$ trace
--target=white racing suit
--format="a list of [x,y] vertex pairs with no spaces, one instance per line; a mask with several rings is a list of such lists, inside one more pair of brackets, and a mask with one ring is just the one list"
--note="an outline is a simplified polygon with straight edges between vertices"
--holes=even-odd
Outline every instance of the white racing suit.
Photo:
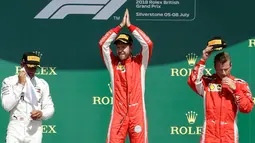
[[[54,105],[51,98],[48,85],[46,81],[42,79],[35,77],[31,79],[31,82],[35,88],[37,92],[36,96],[38,101],[38,105],[36,109],[29,103],[24,100],[24,94],[23,90],[24,86],[18,83],[18,77],[19,76],[16,75],[5,78],[2,83],[1,93],[2,105],[4,109],[10,113],[10,120],[7,131],[6,143],[41,143],[42,139],[42,120],[46,120],[52,117],[54,112]],[[42,115],[41,119],[35,120],[31,119],[31,112],[34,110],[42,110]]]

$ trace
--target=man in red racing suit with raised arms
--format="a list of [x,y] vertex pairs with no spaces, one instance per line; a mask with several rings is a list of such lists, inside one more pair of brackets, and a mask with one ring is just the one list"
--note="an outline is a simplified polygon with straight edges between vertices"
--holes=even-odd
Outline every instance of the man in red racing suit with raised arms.
[[244,113],[249,113],[252,109],[254,105],[251,92],[246,82],[231,75],[231,70],[232,66],[230,57],[228,53],[224,52],[219,53],[215,56],[214,61],[214,65],[216,73],[212,75],[202,75],[205,68],[205,64],[213,49],[213,47],[208,46],[203,52],[202,59],[197,63],[188,79],[188,84],[197,94],[201,95],[204,99],[204,107],[205,113],[203,131],[201,138],[200,143],[238,143],[238,131],[236,122],[238,110]]
[[[101,54],[103,58],[105,64],[110,74],[113,92],[113,102],[112,113],[108,133],[107,139],[106,143],[124,143],[128,132],[129,133],[130,141],[132,143],[148,143],[147,130],[147,121],[146,116],[144,96],[145,88],[145,72],[152,53],[152,49],[153,43],[142,30],[135,26],[130,24],[129,15],[128,10],[126,10],[123,20],[120,25],[112,29],[105,34],[101,39],[99,43]],[[127,34],[121,34],[116,37],[121,28],[126,25],[130,31],[139,42],[141,44],[142,48],[141,52],[137,55],[133,56],[131,52],[132,51],[133,41],[131,36]],[[114,55],[109,46],[114,39],[114,44],[116,44],[117,56]]]

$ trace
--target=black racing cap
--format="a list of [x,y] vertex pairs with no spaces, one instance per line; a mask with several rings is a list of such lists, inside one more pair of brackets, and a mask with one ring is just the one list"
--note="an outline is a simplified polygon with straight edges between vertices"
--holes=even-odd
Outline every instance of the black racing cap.
[[221,50],[227,47],[227,45],[225,41],[220,37],[213,37],[212,39],[208,41],[208,46],[213,46],[213,49],[217,51],[220,50]]
[[40,56],[35,53],[31,52],[25,52],[22,57],[22,62],[23,60],[24,64],[28,65],[27,66],[32,68],[33,67],[40,67]]
[[117,42],[121,42],[127,44],[132,44],[133,43],[133,39],[132,38],[129,34],[123,33],[122,33],[118,35],[114,42],[115,45]]

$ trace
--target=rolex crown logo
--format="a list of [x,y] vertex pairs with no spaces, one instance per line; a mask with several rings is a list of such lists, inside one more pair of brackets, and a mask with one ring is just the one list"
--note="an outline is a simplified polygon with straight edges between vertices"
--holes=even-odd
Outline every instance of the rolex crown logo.
[[42,54],[38,51],[33,51],[33,53],[37,55],[37,56],[41,58],[42,56]]
[[108,85],[110,92],[112,93],[111,81]]
[[195,53],[191,53],[187,55],[186,56],[187,60],[189,65],[192,66],[194,66],[198,57],[198,55],[197,57]]
[[189,124],[194,124],[196,120],[196,118],[198,114],[196,112],[192,111],[191,111],[187,113],[186,116]]

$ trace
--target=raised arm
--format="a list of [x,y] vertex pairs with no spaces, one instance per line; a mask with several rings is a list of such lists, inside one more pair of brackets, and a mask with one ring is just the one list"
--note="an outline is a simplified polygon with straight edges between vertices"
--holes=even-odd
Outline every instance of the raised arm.
[[113,61],[115,58],[113,53],[109,46],[110,46],[111,42],[115,39],[118,33],[121,29],[121,27],[119,26],[116,27],[110,30],[101,38],[99,42],[100,52],[103,60],[108,70],[112,69],[109,67],[111,66]]
[[[211,54],[213,50],[213,47],[209,46],[207,46],[203,51],[203,55],[201,59],[195,66],[190,75],[188,79],[188,84],[192,89],[194,91],[198,94],[202,96],[204,96],[205,92],[205,80],[203,74],[204,68],[205,70],[205,65],[206,61],[209,57]],[[208,78],[210,78],[209,76]]]
[[117,36],[117,35],[123,26],[124,27],[126,24],[126,19],[127,11],[126,11],[123,17],[123,19],[121,23],[119,25],[114,28],[110,30],[101,38],[99,42],[100,52],[104,62],[108,70],[111,70],[112,63],[115,59],[115,57],[112,51],[109,46],[112,42]]
[[139,28],[138,27],[131,24],[128,10],[127,8],[126,13],[127,13],[126,16],[126,25],[130,31],[139,42],[141,44],[142,48],[140,54],[142,57],[142,62],[145,67],[147,67],[148,63],[150,60],[151,54],[152,56],[153,43],[147,35]]
[[15,107],[21,98],[23,89],[26,82],[26,73],[24,71],[20,71],[18,75],[18,80],[13,76],[14,77],[5,78],[2,83],[1,93],[1,97],[2,105],[5,110],[9,112],[10,111]]
[[130,31],[139,42],[140,43],[142,47],[141,52],[141,54],[143,58],[143,63],[147,65],[150,60],[151,54],[152,56],[153,43],[147,35],[139,28],[133,25],[131,25],[128,27]]
[[1,97],[2,105],[5,110],[9,112],[10,111],[15,107],[21,98],[22,94],[21,94],[24,87],[25,86],[17,82],[15,85],[12,85],[10,80],[13,80],[10,78],[6,78],[2,83],[1,93]]
[[202,58],[195,66],[190,75],[188,78],[188,84],[192,90],[196,92],[198,94],[202,96],[204,96],[205,90],[204,92],[205,86],[205,82],[202,77],[203,77],[203,72],[205,68],[205,62]]

